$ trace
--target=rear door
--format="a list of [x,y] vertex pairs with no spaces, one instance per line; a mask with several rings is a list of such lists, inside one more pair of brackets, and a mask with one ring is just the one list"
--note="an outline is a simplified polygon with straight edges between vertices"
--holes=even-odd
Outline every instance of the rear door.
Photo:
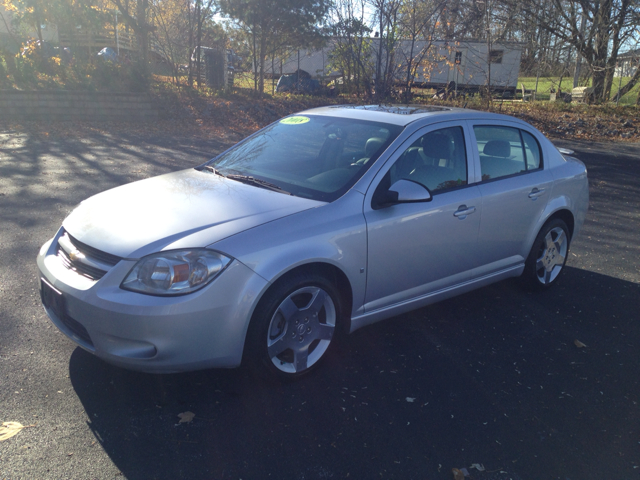
[[482,199],[482,210],[477,248],[478,269],[472,274],[477,277],[496,272],[523,263],[532,247],[526,242],[545,208],[551,192],[553,177],[545,165],[541,147],[534,131],[529,131],[521,125],[507,122],[470,122],[477,176],[476,180]]

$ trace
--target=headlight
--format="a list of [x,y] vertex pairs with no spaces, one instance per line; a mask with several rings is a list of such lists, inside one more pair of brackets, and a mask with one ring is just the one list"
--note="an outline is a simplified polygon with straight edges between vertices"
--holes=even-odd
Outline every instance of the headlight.
[[203,287],[221,273],[232,259],[214,251],[202,249],[163,252],[148,256],[140,260],[129,273],[121,285],[122,289],[153,295],[179,295],[193,292]]

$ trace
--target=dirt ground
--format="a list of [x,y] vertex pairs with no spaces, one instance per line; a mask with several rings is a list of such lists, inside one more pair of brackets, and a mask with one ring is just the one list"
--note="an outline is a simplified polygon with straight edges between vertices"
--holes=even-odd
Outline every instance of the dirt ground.
[[[121,134],[145,136],[156,135],[235,143],[250,134],[284,116],[310,108],[333,104],[367,104],[366,100],[354,97],[322,97],[294,95],[278,95],[274,97],[255,98],[249,92],[241,91],[225,96],[207,95],[200,92],[174,89],[170,91],[156,91],[160,119],[156,122],[139,123],[129,122],[0,122],[0,129],[24,131],[44,139],[51,135],[66,137],[80,137],[96,134]],[[621,107],[541,102],[533,103],[511,102],[495,102],[489,106],[480,104],[477,99],[429,103],[485,110],[514,116],[530,123],[552,139],[573,140],[632,142],[640,141],[640,110],[634,106]]]

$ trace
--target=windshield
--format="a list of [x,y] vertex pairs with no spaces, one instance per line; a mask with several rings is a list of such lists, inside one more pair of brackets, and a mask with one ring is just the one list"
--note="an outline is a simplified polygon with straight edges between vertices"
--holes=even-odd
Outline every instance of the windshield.
[[285,118],[269,126],[206,164],[213,167],[222,175],[244,175],[268,182],[294,195],[329,202],[339,198],[353,185],[397,136],[403,130],[400,126],[326,116],[299,115]]

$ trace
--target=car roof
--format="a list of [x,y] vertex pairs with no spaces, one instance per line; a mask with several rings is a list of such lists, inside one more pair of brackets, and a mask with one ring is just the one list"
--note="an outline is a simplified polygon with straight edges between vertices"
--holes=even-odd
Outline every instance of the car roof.
[[406,126],[418,120],[427,118],[435,122],[440,122],[450,120],[473,120],[477,119],[517,121],[526,124],[522,121],[510,116],[463,108],[425,105],[398,105],[382,104],[380,105],[334,105],[310,109],[299,113],[300,114],[318,115],[373,121],[402,126]]

